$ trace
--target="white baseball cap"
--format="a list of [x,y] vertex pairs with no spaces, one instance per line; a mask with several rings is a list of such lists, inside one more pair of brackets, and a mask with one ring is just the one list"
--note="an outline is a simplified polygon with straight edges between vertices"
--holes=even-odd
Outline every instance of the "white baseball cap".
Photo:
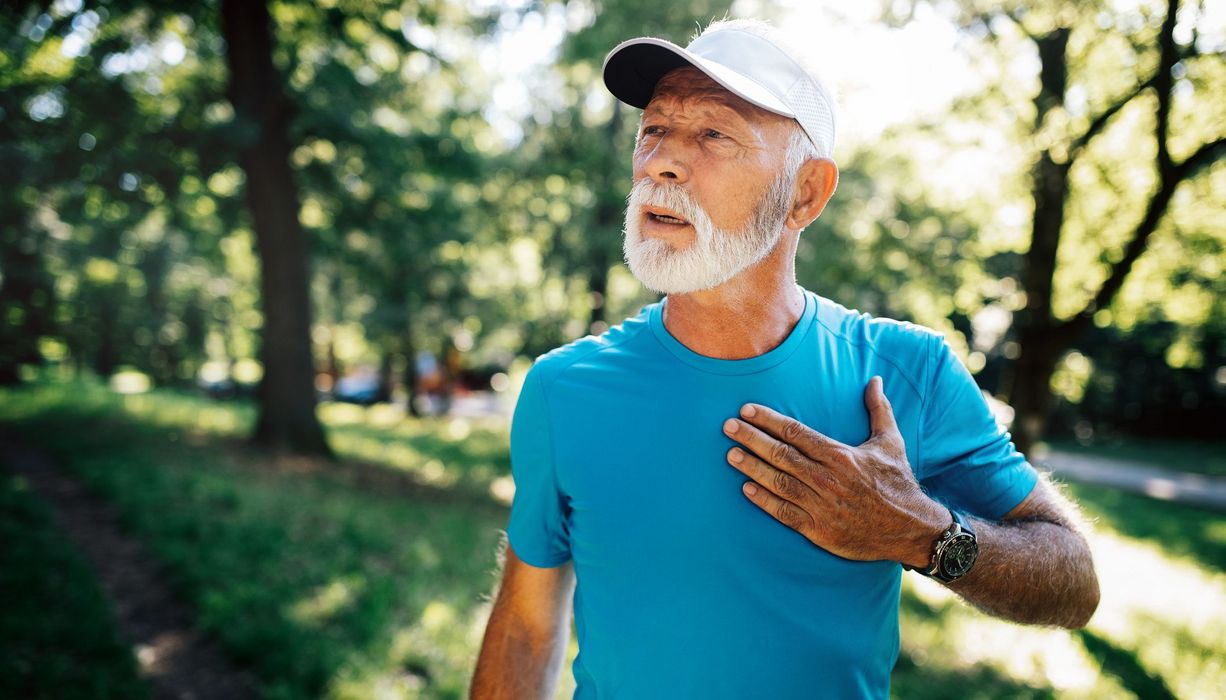
[[604,58],[603,77],[606,87],[620,101],[641,109],[646,107],[659,80],[670,71],[688,65],[698,69],[732,93],[761,108],[796,120],[815,146],[819,156],[832,157],[835,137],[835,117],[834,100],[826,87],[785,50],[763,36],[738,28],[714,29],[695,39],[685,48],[663,39],[648,37],[634,38],[618,45]]

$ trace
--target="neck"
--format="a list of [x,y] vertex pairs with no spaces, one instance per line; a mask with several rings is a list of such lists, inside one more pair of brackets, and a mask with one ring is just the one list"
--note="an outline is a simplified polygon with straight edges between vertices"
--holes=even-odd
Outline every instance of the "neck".
[[802,315],[805,303],[803,295],[795,283],[794,258],[797,235],[786,233],[778,246],[764,259],[719,287],[686,294],[669,294],[663,308],[664,325],[671,335],[692,351],[708,357],[731,360],[751,358],[763,354],[776,347],[786,338]]

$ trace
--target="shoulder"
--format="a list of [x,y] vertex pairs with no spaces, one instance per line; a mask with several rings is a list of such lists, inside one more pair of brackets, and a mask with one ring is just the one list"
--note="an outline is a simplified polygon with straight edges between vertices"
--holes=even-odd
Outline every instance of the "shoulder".
[[540,382],[543,388],[547,387],[563,375],[578,368],[613,361],[621,351],[649,332],[648,317],[652,305],[647,305],[637,314],[610,328],[600,335],[589,335],[575,340],[537,357],[529,372],[530,378]]
[[934,353],[945,344],[944,336],[933,329],[910,322],[881,317],[849,308],[814,293],[818,305],[817,322],[819,329],[836,343],[843,345],[856,354],[869,354],[874,359],[890,365],[903,376],[922,397],[931,377]]

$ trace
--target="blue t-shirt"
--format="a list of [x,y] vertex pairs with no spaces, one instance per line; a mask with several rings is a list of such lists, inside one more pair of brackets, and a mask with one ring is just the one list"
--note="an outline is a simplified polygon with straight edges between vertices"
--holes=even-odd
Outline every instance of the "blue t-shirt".
[[953,508],[987,518],[999,518],[1023,500],[1036,483],[1036,473],[997,426],[975,382],[941,337],[923,327],[859,314],[805,290],[806,307],[799,321],[780,346],[745,360],[719,360],[694,353],[669,334],[662,321],[662,301],[598,337],[583,338],[540,357],[530,371],[516,407],[511,438],[515,495],[507,534],[514,552],[529,565],[549,568],[573,560],[578,583],[574,603],[579,652],[573,667],[579,698],[886,698],[898,648],[899,564],[891,561],[853,562],[824,551],[757,508],[740,491],[746,478],[725,461],[732,444],[721,427],[746,401],[767,405],[849,445],[858,445],[870,436],[863,391],[872,375],[881,375],[917,479],[933,497]]

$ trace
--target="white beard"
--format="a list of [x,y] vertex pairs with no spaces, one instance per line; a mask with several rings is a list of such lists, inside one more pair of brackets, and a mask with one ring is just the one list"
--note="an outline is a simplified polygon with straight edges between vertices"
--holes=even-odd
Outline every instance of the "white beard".
[[[717,287],[766,257],[778,242],[787,216],[795,179],[782,172],[756,205],[754,215],[741,229],[734,231],[716,228],[703,208],[680,185],[661,185],[646,176],[635,183],[629,195],[624,228],[624,258],[631,272],[646,287],[662,294],[682,294]],[[693,244],[678,251],[664,240],[644,237],[640,231],[644,206],[656,206],[670,210],[691,224],[697,233]]]

